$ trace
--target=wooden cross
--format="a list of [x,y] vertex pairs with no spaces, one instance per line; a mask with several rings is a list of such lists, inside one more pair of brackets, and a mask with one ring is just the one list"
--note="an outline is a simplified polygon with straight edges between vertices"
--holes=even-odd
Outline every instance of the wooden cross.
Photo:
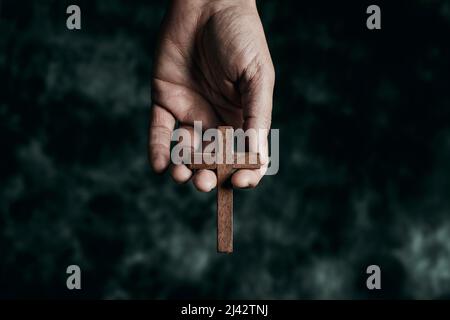
[[217,155],[208,153],[194,154],[193,158],[201,159],[201,164],[195,161],[187,166],[192,170],[203,169],[216,170],[217,180],[217,251],[223,253],[233,253],[233,191],[230,179],[235,169],[259,169],[261,166],[259,154],[251,153],[233,153],[233,147],[234,131],[232,127],[226,126],[219,126],[219,137]]

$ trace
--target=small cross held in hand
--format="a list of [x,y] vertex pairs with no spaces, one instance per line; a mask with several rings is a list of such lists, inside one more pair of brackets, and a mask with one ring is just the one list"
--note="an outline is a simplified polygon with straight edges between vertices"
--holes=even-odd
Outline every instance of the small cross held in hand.
[[[244,152],[246,153],[233,153],[233,128],[229,126],[221,126],[218,128],[219,132],[218,150],[216,155],[203,153],[201,154],[194,154],[194,160],[196,157],[202,159],[201,163],[195,163],[187,165],[189,169],[194,170],[203,169],[216,170],[217,180],[217,251],[221,253],[233,253],[233,190],[230,180],[234,169],[259,169],[261,165],[259,154]],[[215,161],[204,161],[211,158],[215,158]]]

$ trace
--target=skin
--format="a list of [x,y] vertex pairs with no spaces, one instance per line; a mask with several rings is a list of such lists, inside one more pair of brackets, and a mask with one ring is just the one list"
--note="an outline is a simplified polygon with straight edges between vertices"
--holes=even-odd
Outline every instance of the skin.
[[[170,165],[170,142],[171,134],[176,124],[193,132],[193,121],[202,121],[203,129],[214,128],[220,125],[230,125],[236,128],[270,129],[275,73],[263,29],[257,10],[255,0],[173,0],[165,16],[155,57],[152,84],[152,109],[149,134],[149,157],[153,170],[158,173],[162,173],[170,166],[171,175],[176,182],[183,183],[191,179],[198,190],[208,192],[216,187],[217,181],[215,173],[209,170],[199,170],[193,173],[184,165]],[[241,188],[256,187],[266,170],[266,165],[257,170],[242,169],[235,172],[231,181],[234,187]],[[262,139],[250,143],[250,151],[256,151],[260,153],[263,164],[267,164],[267,134]],[[182,142],[192,147],[198,145],[201,141],[188,141]]]

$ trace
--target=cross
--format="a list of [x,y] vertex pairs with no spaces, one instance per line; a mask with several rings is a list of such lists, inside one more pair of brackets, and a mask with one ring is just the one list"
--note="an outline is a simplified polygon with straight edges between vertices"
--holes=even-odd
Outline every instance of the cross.
[[217,251],[221,253],[233,253],[233,191],[230,179],[235,169],[259,169],[261,165],[258,153],[233,153],[233,147],[234,131],[232,127],[228,126],[219,126],[218,131],[218,147],[217,154],[209,153],[194,154],[194,159],[201,159],[201,161],[193,161],[193,164],[189,164],[188,168],[192,170],[203,169],[215,170],[217,177]]

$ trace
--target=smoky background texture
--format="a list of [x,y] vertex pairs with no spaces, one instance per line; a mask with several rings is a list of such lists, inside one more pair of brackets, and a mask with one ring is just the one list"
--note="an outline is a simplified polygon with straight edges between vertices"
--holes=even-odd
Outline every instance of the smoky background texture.
[[[380,1],[257,1],[277,73],[272,127],[280,129],[280,172],[267,178],[253,191],[235,191],[235,253],[227,256],[215,253],[215,193],[201,194],[190,185],[175,185],[168,176],[153,175],[147,163],[146,143],[150,100],[150,72],[158,30],[165,8],[165,2],[145,0],[46,1],[0,1],[0,298],[9,298],[229,298],[278,299],[371,298],[450,298],[450,125],[449,62],[450,0]],[[382,291],[372,292],[365,289],[366,266],[377,263],[382,269]],[[82,291],[66,290],[66,266],[77,263],[82,268]],[[79,4],[82,15],[82,31],[67,31],[65,10],[69,4]],[[382,11],[382,31],[369,31],[365,26],[369,4],[379,4]]]

